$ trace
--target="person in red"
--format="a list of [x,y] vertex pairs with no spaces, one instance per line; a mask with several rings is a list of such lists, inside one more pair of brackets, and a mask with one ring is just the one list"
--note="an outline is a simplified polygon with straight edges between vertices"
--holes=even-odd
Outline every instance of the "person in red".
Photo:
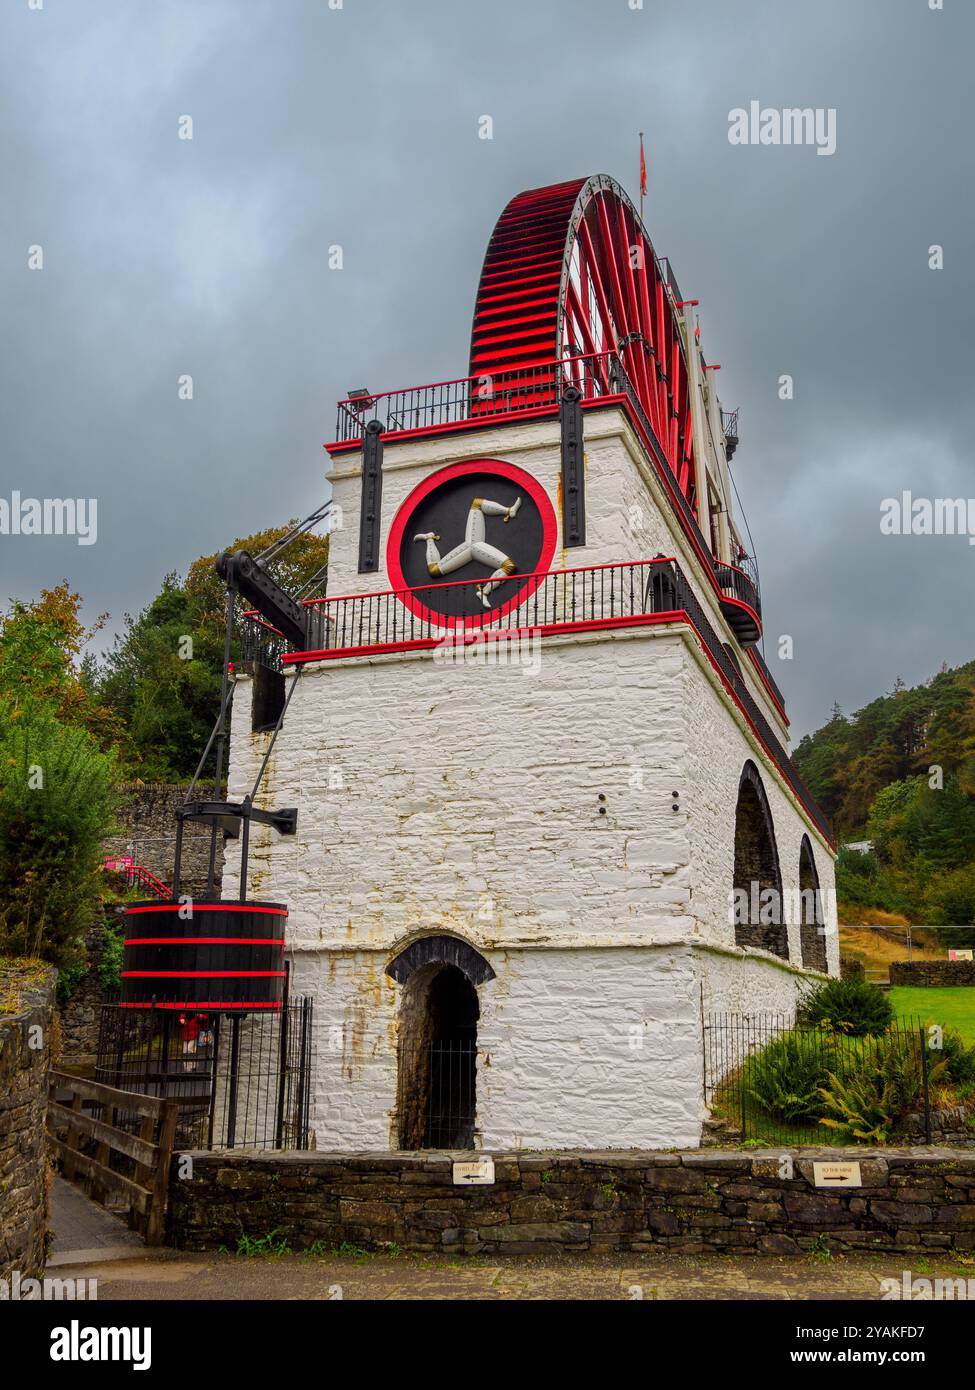
[[195,1060],[186,1060],[193,1057],[200,1045],[205,1046],[209,1039],[208,1018],[206,1014],[188,1014],[182,1013],[178,1020],[184,1060],[183,1065],[184,1070],[191,1071],[196,1069],[197,1064]]

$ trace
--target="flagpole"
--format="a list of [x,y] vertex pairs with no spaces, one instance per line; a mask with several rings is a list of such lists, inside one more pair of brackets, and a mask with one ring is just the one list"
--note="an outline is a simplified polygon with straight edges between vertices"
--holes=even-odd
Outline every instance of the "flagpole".
[[642,224],[644,213],[644,179],[643,175],[644,165],[644,155],[643,148],[644,132],[639,132],[641,156],[640,179],[640,218]]

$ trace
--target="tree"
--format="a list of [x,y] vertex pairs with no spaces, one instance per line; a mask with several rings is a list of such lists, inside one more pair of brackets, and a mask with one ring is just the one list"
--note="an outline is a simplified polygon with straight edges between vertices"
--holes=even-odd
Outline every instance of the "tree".
[[[165,577],[160,592],[136,618],[126,616],[125,629],[94,674],[93,684],[99,698],[114,711],[126,729],[132,749],[131,770],[143,778],[164,781],[186,780],[192,776],[218,714],[226,616],[226,588],[215,572],[216,553],[194,561],[183,582],[174,572]],[[322,571],[328,556],[328,538],[305,533],[269,564],[268,573],[292,595]],[[259,554],[290,530],[294,522],[234,542],[230,549]],[[246,604],[236,602],[238,630]]]
[[975,662],[955,669],[944,667],[929,681],[908,690],[899,677],[891,694],[870,702],[846,720],[835,705],[830,722],[801,741],[794,756],[806,780],[841,835],[851,839],[870,838],[875,850],[860,866],[841,855],[837,865],[838,896],[850,910],[873,908],[905,915],[911,923],[966,927],[971,921],[971,875],[975,870]]
[[39,600],[29,603],[14,599],[7,614],[0,615],[0,698],[4,699],[15,719],[28,703],[44,702],[67,725],[85,728],[106,750],[124,739],[124,729],[113,711],[100,703],[89,680],[90,667],[80,660],[83,649],[103,626],[108,615],[102,615],[87,629],[80,618],[81,597],[64,582],[52,589],[42,589]]

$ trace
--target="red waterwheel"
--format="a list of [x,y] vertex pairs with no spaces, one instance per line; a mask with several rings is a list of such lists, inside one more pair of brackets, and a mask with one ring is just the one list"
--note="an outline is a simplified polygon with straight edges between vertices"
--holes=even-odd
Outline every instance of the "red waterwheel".
[[693,448],[686,364],[672,294],[636,210],[621,187],[608,176],[597,176],[520,193],[504,209],[489,242],[479,285],[472,331],[470,376],[489,379],[495,391],[500,381],[508,395],[531,391],[537,396],[541,364],[566,359],[566,380],[594,384],[584,395],[613,392],[610,353],[617,353],[682,493],[693,507],[694,481]]

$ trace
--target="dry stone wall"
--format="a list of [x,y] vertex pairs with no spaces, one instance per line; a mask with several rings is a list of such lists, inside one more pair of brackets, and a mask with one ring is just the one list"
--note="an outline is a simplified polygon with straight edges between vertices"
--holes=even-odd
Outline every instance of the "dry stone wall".
[[36,1278],[42,1273],[45,1260],[48,1216],[45,1125],[51,1044],[53,998],[56,974],[49,966],[33,965],[0,970],[0,1280],[8,1280],[16,1270],[24,1278]]
[[[531,1254],[576,1250],[641,1251],[655,1246],[686,1254],[716,1253],[798,1255],[827,1243],[832,1253],[873,1251],[920,1255],[930,1251],[975,1249],[975,1154],[934,1148],[918,1150],[697,1151],[674,1153],[628,1151],[496,1154],[494,1185],[454,1187],[451,1156],[436,1153],[346,1154],[194,1154],[192,1179],[180,1179],[174,1163],[170,1197],[170,1241],[184,1249],[235,1248],[240,1236],[278,1230],[294,1249],[348,1242],[379,1248],[390,1241],[407,1250],[502,1254]],[[859,1161],[861,1186],[845,1190],[815,1187],[813,1162],[851,1160]]]
[[[184,801],[187,788],[180,784],[128,784],[122,788],[124,801],[118,816],[120,831],[106,843],[106,856],[130,854],[166,884],[171,884],[175,849],[176,807]],[[200,894],[206,885],[209,851],[209,830],[188,822],[184,835],[182,854],[183,887],[188,892]],[[217,894],[220,890],[219,875],[222,860],[222,845],[219,845],[217,862]],[[210,795],[209,789],[203,789],[203,797]]]
[[892,962],[889,969],[890,982],[892,986],[925,986],[938,987],[975,986],[975,961],[964,961],[934,960],[936,961]]

